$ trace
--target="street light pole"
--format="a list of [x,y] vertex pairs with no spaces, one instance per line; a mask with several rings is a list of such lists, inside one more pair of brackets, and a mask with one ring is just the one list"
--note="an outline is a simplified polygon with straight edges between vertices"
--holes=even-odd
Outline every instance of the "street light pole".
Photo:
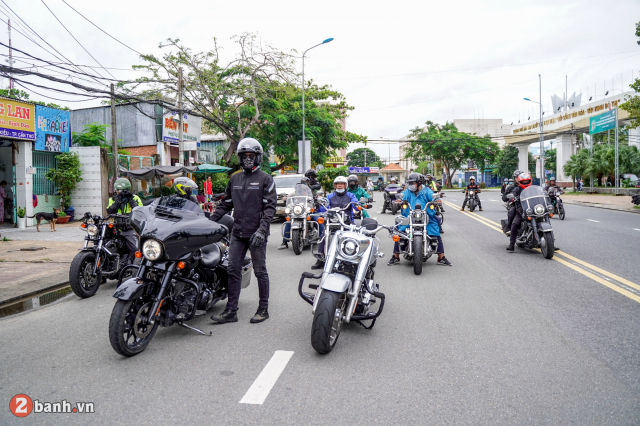
[[538,103],[540,107],[540,163],[541,167],[540,186],[544,188],[544,175],[545,177],[544,168],[544,147],[543,124],[543,111],[541,93],[541,76],[539,73],[539,96],[540,102],[534,101],[528,98],[524,98],[524,100],[536,103]]
[[[320,43],[311,47],[304,51],[302,57],[302,146],[306,148],[305,125],[305,88],[304,67],[304,62],[306,53],[310,50],[321,45],[331,42],[334,38],[329,38]],[[298,153],[299,157],[301,157],[301,153]],[[308,154],[310,155],[310,151]]]

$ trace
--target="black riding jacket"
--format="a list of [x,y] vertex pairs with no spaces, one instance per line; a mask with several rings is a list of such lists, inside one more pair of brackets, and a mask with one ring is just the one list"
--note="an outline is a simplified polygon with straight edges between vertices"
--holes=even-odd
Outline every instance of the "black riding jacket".
[[316,178],[310,178],[309,181],[309,186],[312,191],[318,191],[322,188],[320,183],[319,182]]
[[513,194],[513,199],[515,200],[514,205],[517,211],[522,214],[523,210],[519,199],[520,194],[523,190],[524,189],[519,186],[515,186],[514,184],[509,192],[505,192],[502,198],[505,202],[509,201],[509,198],[507,198],[508,193]]
[[223,200],[210,218],[211,220],[216,221],[233,210],[234,223],[232,234],[239,238],[249,238],[258,230],[262,231],[265,236],[269,235],[270,225],[276,210],[276,202],[277,198],[274,181],[271,176],[257,167],[250,171],[245,171],[232,175],[226,188]]

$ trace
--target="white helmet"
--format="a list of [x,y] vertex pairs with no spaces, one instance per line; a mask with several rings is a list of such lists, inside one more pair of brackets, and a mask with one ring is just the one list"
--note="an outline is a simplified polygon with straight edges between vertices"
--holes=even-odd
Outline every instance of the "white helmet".
[[334,180],[333,184],[335,185],[337,183],[344,183],[346,186],[348,183],[348,181],[346,177],[344,176],[337,176]]

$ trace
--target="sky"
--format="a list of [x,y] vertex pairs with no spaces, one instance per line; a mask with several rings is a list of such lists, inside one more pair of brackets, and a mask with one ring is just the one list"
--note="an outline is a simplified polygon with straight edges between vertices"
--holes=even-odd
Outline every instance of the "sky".
[[[309,52],[305,61],[305,77],[321,84],[329,84],[345,95],[348,103],[355,107],[347,120],[347,130],[374,139],[398,139],[429,120],[441,123],[458,118],[498,118],[509,124],[536,114],[538,105],[522,100],[526,97],[538,100],[538,74],[542,74],[542,97],[545,110],[551,110],[550,96],[564,93],[566,75],[569,95],[575,92],[602,97],[605,90],[627,91],[633,74],[640,78],[640,47],[635,36],[635,22],[640,21],[640,0],[592,1],[402,1],[325,1],[321,2],[184,0],[176,2],[66,0],[66,2],[108,33],[139,52],[160,54],[159,44],[168,38],[178,38],[194,51],[210,51],[215,37],[230,60],[237,52],[231,36],[248,32],[257,33],[261,40],[285,52],[302,51],[330,37],[335,40]],[[118,43],[89,23],[60,0],[45,0],[47,5],[79,42],[72,38],[46,7],[44,0],[1,0],[0,5],[0,25],[6,26],[7,15],[11,16],[14,27],[11,45],[41,58],[53,60],[52,48],[32,34],[43,49],[17,32],[28,32],[9,7],[47,42],[74,63],[95,66],[98,61],[118,79],[132,79],[143,73],[130,70],[132,65],[139,64],[138,54]],[[33,88],[38,93],[64,100],[49,100],[73,109],[97,105],[99,101],[69,102],[80,98]],[[398,161],[398,146],[371,142],[370,147],[383,157]],[[7,45],[7,31],[1,31],[0,38]],[[47,100],[29,90],[33,100]],[[15,67],[30,68],[28,59]],[[0,45],[0,53],[7,55],[8,49]],[[5,87],[9,84],[5,78],[0,85]]]

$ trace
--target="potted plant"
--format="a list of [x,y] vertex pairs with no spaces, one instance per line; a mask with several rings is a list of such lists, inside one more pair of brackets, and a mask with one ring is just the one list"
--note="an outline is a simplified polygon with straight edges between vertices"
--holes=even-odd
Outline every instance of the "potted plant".
[[[61,204],[66,211],[72,212],[71,207],[71,193],[76,187],[77,183],[83,180],[81,176],[82,174],[79,157],[75,152],[66,152],[57,156],[55,169],[50,169],[45,176],[47,180],[54,182],[60,193],[61,199]],[[69,220],[68,217],[64,223]]]
[[18,228],[22,229],[26,228],[26,209],[18,206],[16,211],[18,224]]
[[64,224],[68,222],[70,218],[64,211],[59,211],[58,213],[57,224]]

